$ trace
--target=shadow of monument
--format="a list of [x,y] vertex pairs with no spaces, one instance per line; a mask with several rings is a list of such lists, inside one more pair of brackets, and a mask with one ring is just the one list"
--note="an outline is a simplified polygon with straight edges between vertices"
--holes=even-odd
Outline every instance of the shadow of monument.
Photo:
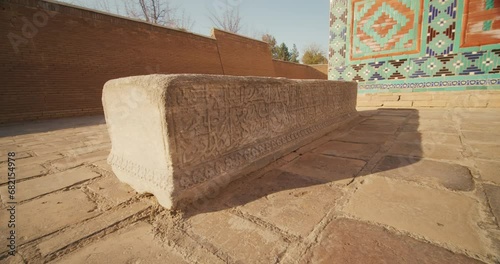
[[37,133],[41,133],[58,130],[74,128],[97,125],[102,125],[106,124],[105,119],[103,115],[97,115],[95,116],[75,117],[54,119],[48,120],[31,121],[12,123],[4,124],[0,124],[0,137],[16,136]]
[[[336,130],[313,142],[294,151],[297,157],[279,168],[272,164],[263,169],[264,173],[252,173],[232,182],[224,188],[214,191],[210,198],[201,199],[183,208],[185,218],[205,213],[249,207],[265,210],[265,207],[276,206],[292,203],[294,199],[302,199],[301,195],[308,192],[336,192],[340,194],[340,188],[349,184],[356,178],[363,177],[375,173],[394,170],[394,177],[414,169],[410,165],[419,162],[422,156],[421,135],[418,131],[419,123],[419,111],[415,109],[384,109],[359,111],[359,116],[352,127],[347,127]],[[390,151],[394,148],[401,148],[402,145],[406,154],[395,154]],[[329,188],[315,188],[319,186],[326,186]],[[331,200],[332,207],[336,201]],[[314,197],[322,197],[321,194]]]

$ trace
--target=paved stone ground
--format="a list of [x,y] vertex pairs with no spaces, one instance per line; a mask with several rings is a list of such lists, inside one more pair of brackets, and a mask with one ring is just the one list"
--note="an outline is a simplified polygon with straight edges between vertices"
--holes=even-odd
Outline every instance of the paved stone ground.
[[[0,193],[2,200],[0,220],[0,262],[5,263],[336,263],[500,263],[500,110],[434,109],[360,109],[360,117],[347,126],[295,151],[263,169],[243,177],[223,190],[215,190],[213,199],[201,201],[181,212],[164,211],[151,195],[139,195],[116,179],[106,162],[110,144],[102,116],[0,126]],[[17,172],[16,199],[16,228],[18,253],[14,258],[7,255],[7,173],[7,151],[15,151]]]

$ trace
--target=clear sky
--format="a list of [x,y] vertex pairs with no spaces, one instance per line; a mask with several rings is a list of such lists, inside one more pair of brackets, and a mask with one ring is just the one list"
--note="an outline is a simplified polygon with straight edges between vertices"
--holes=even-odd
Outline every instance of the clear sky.
[[[239,6],[243,27],[239,34],[259,39],[263,33],[268,33],[274,36],[278,43],[285,42],[287,46],[291,49],[292,45],[296,44],[299,50],[301,57],[305,48],[312,43],[316,43],[327,54],[328,43],[329,39],[329,0],[227,0],[228,4]],[[175,6],[176,6],[194,21],[194,25],[191,31],[203,35],[210,35],[211,29],[213,25],[209,17],[210,10],[214,11],[221,10],[221,4],[226,2],[223,0],[168,0]],[[98,7],[97,2],[103,0],[63,0],[61,1],[96,9]],[[109,0],[111,12],[115,12],[114,4],[124,0]]]

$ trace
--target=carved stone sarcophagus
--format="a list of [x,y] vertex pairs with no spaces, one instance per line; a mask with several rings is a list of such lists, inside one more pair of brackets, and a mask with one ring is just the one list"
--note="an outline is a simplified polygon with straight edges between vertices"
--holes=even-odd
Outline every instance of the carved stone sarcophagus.
[[230,182],[269,163],[327,133],[356,115],[356,83],[319,80],[294,80],[279,78],[243,77],[206,75],[148,75],[111,80],[105,84],[102,97],[106,120],[112,144],[112,148],[108,161],[117,177],[141,193],[146,192],[154,194],[162,206],[172,209],[214,194]]

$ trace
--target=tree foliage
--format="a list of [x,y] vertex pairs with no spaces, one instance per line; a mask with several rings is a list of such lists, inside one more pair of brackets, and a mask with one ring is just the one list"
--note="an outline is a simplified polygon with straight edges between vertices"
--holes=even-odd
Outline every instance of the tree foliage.
[[275,37],[269,34],[265,34],[261,36],[263,41],[268,43],[273,59],[274,59],[293,62],[298,62],[299,53],[295,44],[293,44],[293,48],[292,51],[289,50],[287,45],[284,42],[279,45],[278,45],[276,40]]
[[290,60],[292,62],[299,63],[299,57],[300,55],[296,45],[294,43],[293,46],[291,53]]
[[319,46],[315,44],[310,44],[306,49],[303,56],[302,57],[302,62],[305,64],[326,64],[328,61],[326,57],[324,52],[321,50]]

